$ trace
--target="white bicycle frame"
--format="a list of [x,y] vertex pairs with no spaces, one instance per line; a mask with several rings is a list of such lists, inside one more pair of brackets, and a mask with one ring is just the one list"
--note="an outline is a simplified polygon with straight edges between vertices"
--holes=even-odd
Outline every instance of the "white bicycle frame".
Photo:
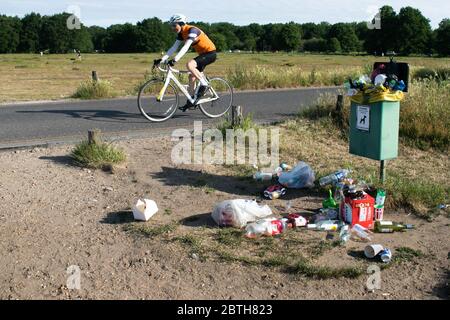
[[[174,69],[167,65],[168,69],[164,69],[159,66],[158,65],[158,69],[162,72],[167,73],[164,85],[159,94],[156,101],[162,101],[165,93],[169,84],[172,80],[178,88],[186,97],[193,105],[196,101],[198,91],[200,86],[197,86],[195,91],[194,98],[190,95],[188,91],[183,84],[182,85],[174,74],[174,73],[183,74],[181,73],[188,74],[192,74],[188,71],[182,71]],[[200,104],[214,101],[220,98],[214,89],[214,88],[210,87],[209,90],[213,93],[213,97],[201,99],[195,104]]]

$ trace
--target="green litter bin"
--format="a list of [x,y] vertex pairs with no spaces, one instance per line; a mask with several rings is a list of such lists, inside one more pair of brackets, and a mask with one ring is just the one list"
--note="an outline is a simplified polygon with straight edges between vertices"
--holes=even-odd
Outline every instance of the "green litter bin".
[[350,128],[350,153],[356,155],[380,161],[393,159],[398,157],[399,124],[400,112],[400,101],[385,101],[369,102],[369,97],[364,97],[363,101],[352,101],[351,105]]

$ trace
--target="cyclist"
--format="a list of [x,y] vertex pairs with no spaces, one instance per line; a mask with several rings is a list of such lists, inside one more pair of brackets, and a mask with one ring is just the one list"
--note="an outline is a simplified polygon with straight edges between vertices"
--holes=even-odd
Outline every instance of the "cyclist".
[[[173,31],[178,34],[177,38],[174,44],[162,58],[162,59],[154,61],[156,64],[163,63],[173,66],[187,53],[191,46],[193,47],[199,56],[189,61],[186,66],[191,73],[189,80],[189,92],[192,96],[195,91],[195,82],[197,79],[200,83],[200,87],[197,94],[196,102],[193,104],[188,100],[186,104],[182,107],[179,108],[184,112],[188,109],[194,107],[199,99],[203,96],[209,87],[209,85],[203,73],[206,66],[215,62],[217,58],[215,45],[202,30],[197,27],[187,24],[187,17],[181,14],[176,14],[171,17],[169,21]],[[184,41],[184,46],[172,60],[168,60],[178,49]]]

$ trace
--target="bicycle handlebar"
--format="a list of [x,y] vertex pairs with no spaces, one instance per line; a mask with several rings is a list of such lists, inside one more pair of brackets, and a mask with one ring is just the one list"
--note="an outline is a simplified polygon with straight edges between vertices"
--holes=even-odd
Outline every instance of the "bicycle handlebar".
[[156,68],[162,72],[167,72],[169,70],[173,72],[174,73],[191,73],[188,71],[181,71],[177,69],[172,68],[170,65],[166,64],[163,64],[169,69],[165,69],[161,67],[161,63],[155,64],[154,62],[153,69]]

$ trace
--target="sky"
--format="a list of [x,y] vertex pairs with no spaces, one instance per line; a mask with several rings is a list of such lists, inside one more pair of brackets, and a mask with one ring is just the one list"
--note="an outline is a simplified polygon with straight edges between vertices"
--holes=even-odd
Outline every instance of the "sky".
[[437,28],[440,21],[445,18],[450,18],[450,0],[398,0],[394,1],[358,0],[233,0],[171,0],[167,1],[155,0],[17,0],[0,0],[0,14],[23,17],[26,13],[35,12],[46,15],[64,12],[78,12],[78,7],[81,21],[85,26],[97,25],[105,27],[115,24],[128,22],[135,23],[146,18],[157,17],[166,22],[173,13],[181,13],[187,16],[189,21],[220,22],[228,22],[238,25],[247,25],[254,22],[262,24],[294,21],[298,23],[314,22],[318,23],[324,21],[332,23],[342,22],[367,21],[371,20],[382,5],[390,5],[398,12],[402,7],[411,6],[420,9],[423,15],[430,20],[432,28]]

